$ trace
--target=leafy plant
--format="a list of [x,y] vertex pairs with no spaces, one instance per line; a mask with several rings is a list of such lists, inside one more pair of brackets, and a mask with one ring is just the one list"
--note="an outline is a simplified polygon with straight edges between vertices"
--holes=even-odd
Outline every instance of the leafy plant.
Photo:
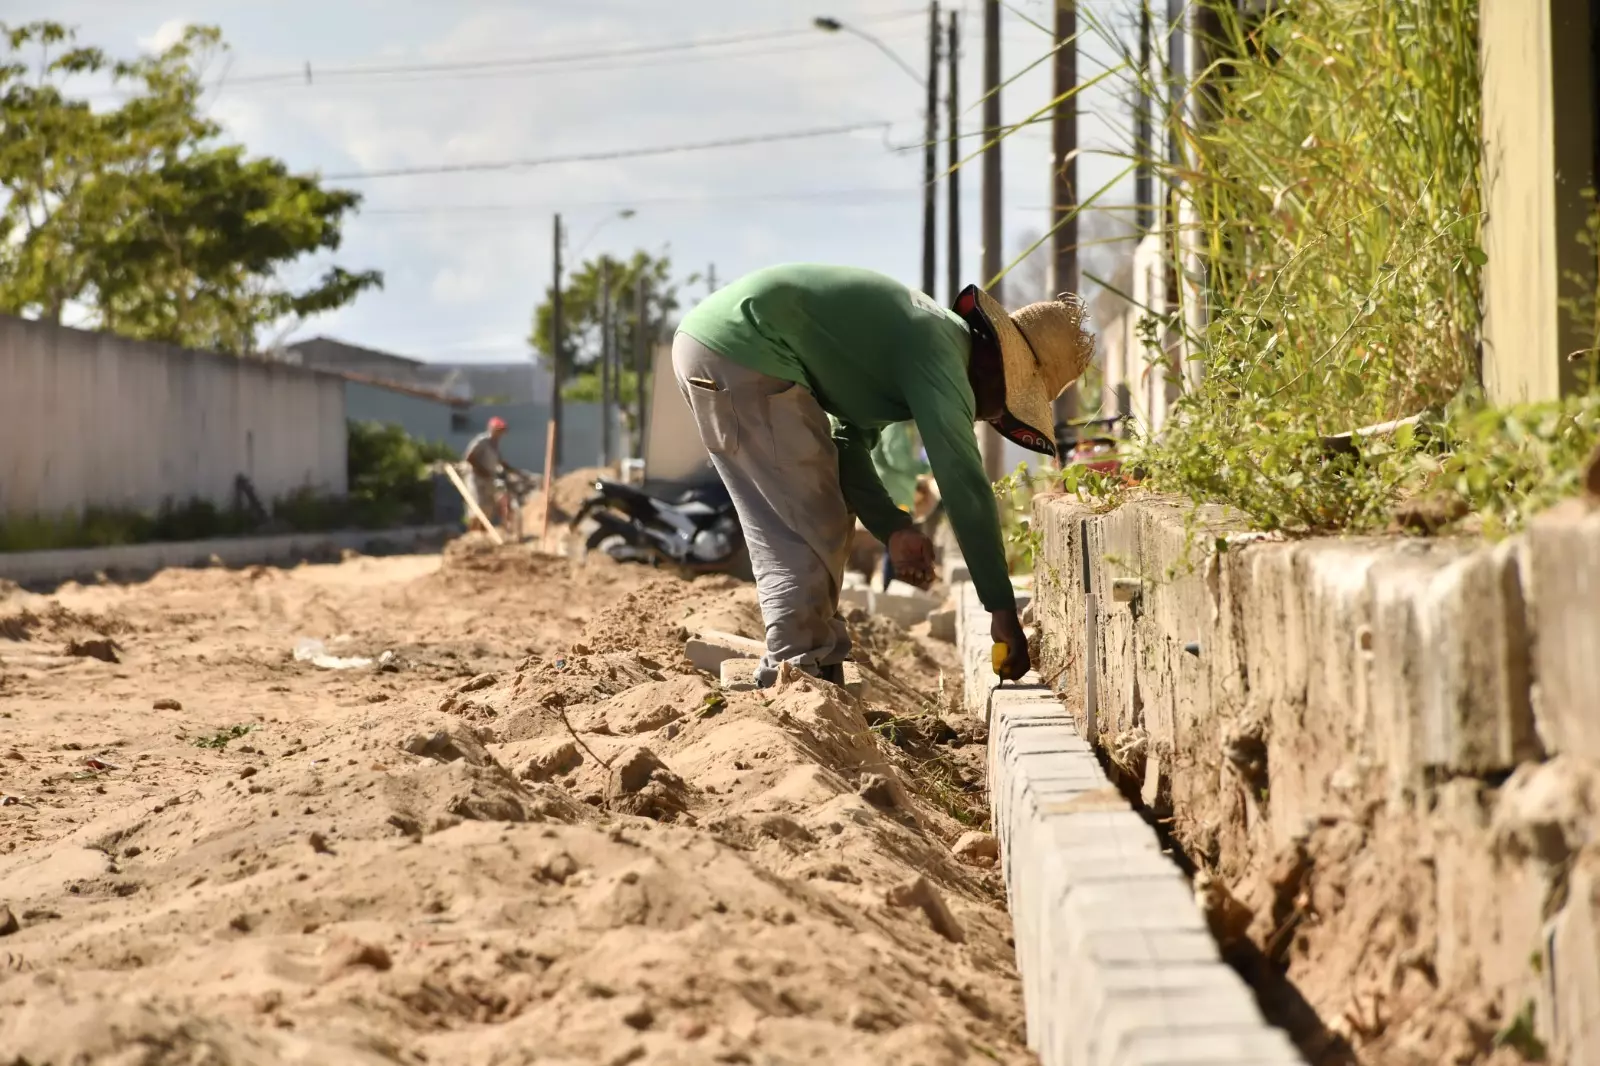
[[[74,31],[56,22],[39,22],[0,27],[0,191],[0,310],[59,322],[69,303],[86,308],[91,326],[123,335],[239,354],[257,351],[259,332],[277,322],[336,308],[382,282],[376,271],[354,273],[333,266],[306,288],[292,289],[282,279],[282,268],[310,254],[335,251],[341,243],[343,217],[361,202],[355,192],[324,188],[318,176],[292,173],[281,160],[248,156],[241,146],[220,143],[221,126],[204,114],[204,79],[208,62],[227,50],[216,28],[190,26],[178,41],[158,54],[120,61],[76,42]],[[92,76],[107,77],[127,97],[114,109],[96,110],[74,90]]]

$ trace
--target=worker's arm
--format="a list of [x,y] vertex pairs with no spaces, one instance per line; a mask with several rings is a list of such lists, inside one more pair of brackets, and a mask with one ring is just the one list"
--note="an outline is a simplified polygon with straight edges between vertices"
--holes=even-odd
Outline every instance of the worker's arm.
[[908,382],[907,397],[945,508],[982,605],[990,612],[1015,612],[1016,603],[1005,555],[993,488],[985,473],[974,429],[974,399],[967,383],[930,376]]
[[841,486],[846,502],[873,536],[886,544],[894,532],[912,525],[911,516],[897,507],[882,483],[872,461],[872,452],[877,443],[878,434],[849,424],[840,423],[834,430],[833,439],[837,449]]

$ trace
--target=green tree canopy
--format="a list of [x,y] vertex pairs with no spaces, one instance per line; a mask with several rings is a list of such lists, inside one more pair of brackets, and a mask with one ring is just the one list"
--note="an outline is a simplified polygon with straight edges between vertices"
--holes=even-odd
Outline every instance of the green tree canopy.
[[[190,27],[178,42],[157,55],[117,62],[98,49],[77,45],[74,31],[55,23],[41,22],[0,29],[0,192],[0,311],[60,321],[69,304],[85,310],[92,325],[128,336],[243,354],[256,350],[259,333],[275,322],[339,307],[382,281],[380,273],[332,267],[308,287],[292,288],[282,278],[284,268],[307,255],[339,248],[344,216],[361,202],[356,192],[323,188],[316,175],[292,173],[281,160],[249,156],[242,147],[221,142],[221,127],[202,113],[203,70],[226,47],[214,27]],[[68,92],[75,80],[103,74],[125,95],[119,105],[99,110]]]
[[[677,282],[673,280],[670,258],[639,251],[626,261],[604,255],[588,260],[568,277],[563,290],[564,343],[563,379],[577,376],[597,366],[601,351],[601,297],[604,275],[609,272],[611,290],[616,310],[618,348],[623,368],[631,368],[639,324],[636,310],[635,285],[641,274],[645,277],[647,300],[645,331],[648,348],[671,335],[679,308]],[[552,349],[552,296],[548,290],[535,311],[530,345],[548,361]]]

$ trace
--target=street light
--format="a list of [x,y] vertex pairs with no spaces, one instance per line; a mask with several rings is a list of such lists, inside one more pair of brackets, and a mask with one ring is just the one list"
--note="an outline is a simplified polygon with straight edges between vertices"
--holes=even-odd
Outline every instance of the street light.
[[825,32],[834,33],[844,32],[855,36],[870,43],[893,61],[921,86],[926,87],[927,80],[912,66],[880,39],[858,28],[831,17],[820,16],[813,18],[813,23],[816,28]]
[[631,219],[636,213],[635,209],[625,208],[601,219],[591,230],[578,247],[572,254],[574,259],[580,258],[583,252],[605,226],[614,221]]
[[846,32],[870,43],[908,74],[926,93],[924,158],[922,289],[930,295],[935,291],[936,277],[936,161],[939,41],[940,29],[938,0],[932,0],[929,11],[929,70],[927,79],[879,38],[833,17],[818,16],[813,19],[814,26],[821,31],[832,33]]

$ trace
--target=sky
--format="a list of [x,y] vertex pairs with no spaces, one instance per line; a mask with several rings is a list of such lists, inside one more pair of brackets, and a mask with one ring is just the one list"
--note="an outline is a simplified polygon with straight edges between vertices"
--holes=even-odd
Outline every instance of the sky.
[[[771,263],[804,260],[869,266],[917,285],[921,270],[922,89],[901,66],[859,35],[816,30],[812,18],[826,15],[873,37],[915,69],[927,67],[927,7],[899,0],[319,0],[0,0],[0,22],[49,18],[77,26],[81,40],[123,57],[164,46],[191,23],[219,26],[232,51],[209,70],[208,108],[233,140],[365,195],[338,252],[297,266],[309,278],[330,264],[383,271],[385,286],[336,311],[296,324],[288,339],[320,335],[429,360],[501,362],[527,358],[530,315],[552,278],[552,215],[566,220],[568,263],[602,253],[669,253],[680,276],[713,272],[720,283]],[[1047,226],[1051,159],[1048,123],[1010,135],[1003,144],[1006,260]],[[1003,15],[1002,66],[1007,77],[1047,55],[1052,39],[1028,19],[1050,23],[1049,0],[1012,0]],[[982,4],[956,3],[962,34],[963,143],[975,149],[982,70]],[[1087,148],[1117,140],[1126,105],[1108,92],[1086,93],[1080,135]],[[1052,95],[1048,61],[1008,85],[1002,96],[1003,120],[1012,123],[1045,105]],[[963,277],[979,282],[979,164],[962,171]],[[669,154],[560,162],[564,158],[843,128],[857,131]],[[1111,48],[1087,33],[1080,54],[1080,77],[1089,78],[1111,60]],[[1122,164],[1091,155],[1080,162],[1080,188],[1096,189]],[[939,289],[943,299],[945,203],[941,189]],[[683,288],[685,308],[708,290],[701,280]],[[1108,15],[1122,0],[1089,3]]]

